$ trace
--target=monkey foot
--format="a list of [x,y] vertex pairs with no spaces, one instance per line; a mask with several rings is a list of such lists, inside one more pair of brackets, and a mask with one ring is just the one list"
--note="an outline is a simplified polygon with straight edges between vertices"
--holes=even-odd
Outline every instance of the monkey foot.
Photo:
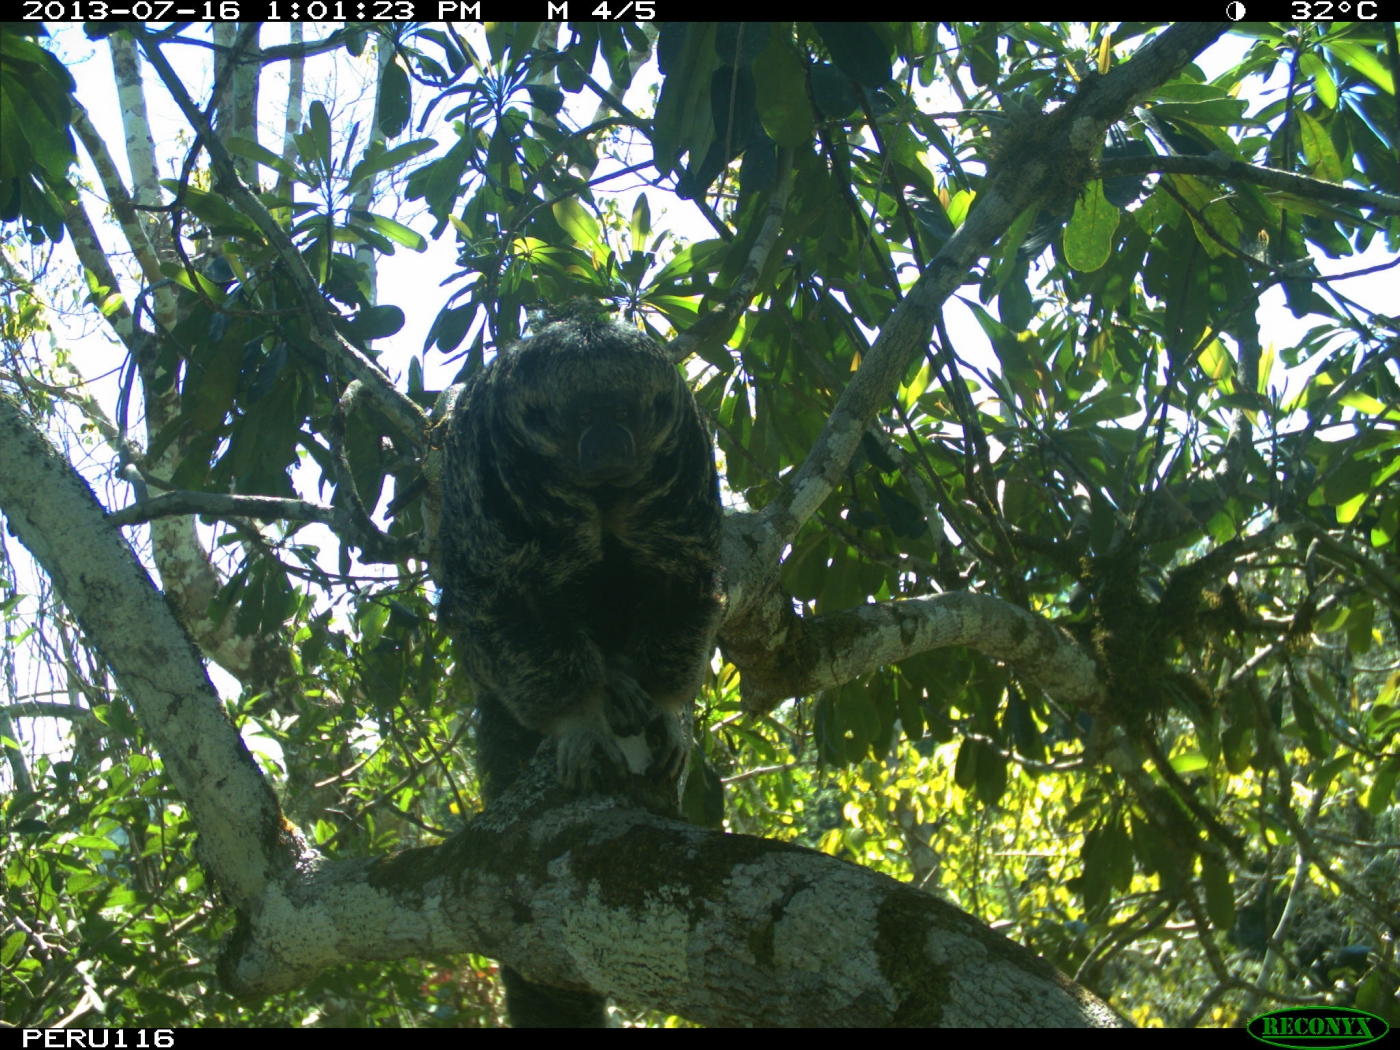
[[676,716],[664,711],[661,716],[650,723],[647,728],[647,741],[653,755],[649,771],[650,775],[672,780],[677,779],[683,770],[689,753],[690,743]]
[[614,668],[609,670],[605,690],[604,708],[609,726],[618,736],[631,736],[642,732],[655,717],[657,712],[656,704],[650,694],[638,684],[630,674]]
[[557,769],[560,783],[569,790],[588,791],[608,763],[627,770],[627,761],[615,734],[601,716],[570,720],[572,724],[556,728],[557,743]]

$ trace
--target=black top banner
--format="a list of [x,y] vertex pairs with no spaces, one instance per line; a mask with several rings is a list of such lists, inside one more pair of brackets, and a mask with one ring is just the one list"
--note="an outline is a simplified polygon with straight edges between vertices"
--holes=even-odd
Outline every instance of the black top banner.
[[[563,22],[637,22],[675,20],[696,12],[696,4],[666,0],[18,0],[23,21],[138,22],[223,22],[246,21],[279,22],[480,22],[522,18]],[[1215,0],[1206,11],[1212,16],[1236,22],[1252,19],[1300,23],[1365,22],[1392,16],[1400,0]]]
[[527,18],[549,21],[653,21],[661,17],[661,0],[447,0],[20,0],[21,19],[28,21],[143,22],[213,22],[238,21],[287,22],[370,22],[374,21],[463,22]]

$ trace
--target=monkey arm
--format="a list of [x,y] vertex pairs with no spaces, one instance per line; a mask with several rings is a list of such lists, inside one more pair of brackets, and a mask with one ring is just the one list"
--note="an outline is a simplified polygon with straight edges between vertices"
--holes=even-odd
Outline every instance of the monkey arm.
[[470,678],[489,689],[525,727],[549,734],[559,718],[600,700],[607,671],[602,651],[582,626],[581,620],[549,600],[533,600],[516,591],[462,602],[470,611],[460,621]]
[[626,760],[605,712],[605,699],[610,671],[600,649],[567,608],[560,610],[555,603],[527,600],[516,592],[477,602],[463,602],[473,611],[463,618],[460,630],[469,676],[479,688],[527,729],[556,738],[560,782],[569,788],[586,789],[602,762],[626,767]]
[[686,578],[669,580],[667,586],[651,589],[639,603],[626,648],[628,669],[637,682],[663,710],[674,712],[693,699],[702,681],[713,652],[713,639],[723,610],[713,573],[703,573]]

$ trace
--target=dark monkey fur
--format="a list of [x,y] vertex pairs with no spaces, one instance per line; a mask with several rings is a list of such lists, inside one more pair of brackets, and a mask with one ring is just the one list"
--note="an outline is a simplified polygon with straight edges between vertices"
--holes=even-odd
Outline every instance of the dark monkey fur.
[[[553,323],[503,353],[470,383],[451,412],[445,446],[440,554],[443,616],[455,635],[458,659],[473,684],[478,708],[478,764],[488,802],[515,782],[547,735],[556,739],[558,776],[567,788],[587,789],[608,765],[628,768],[619,738],[646,733],[653,776],[678,777],[690,746],[683,722],[710,660],[722,605],[719,571],[720,501],[710,439],[689,389],[660,347],[639,331],[597,321],[573,320]],[[510,970],[505,972],[512,1023],[588,1024],[604,1017],[601,997],[534,986]]]

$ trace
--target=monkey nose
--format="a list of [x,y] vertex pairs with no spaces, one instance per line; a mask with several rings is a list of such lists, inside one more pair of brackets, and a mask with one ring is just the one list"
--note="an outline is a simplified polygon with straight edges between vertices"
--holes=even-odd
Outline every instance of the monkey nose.
[[589,426],[579,438],[579,468],[585,478],[592,481],[605,481],[614,480],[634,470],[636,466],[635,446],[631,434],[624,426],[612,421],[602,421]]

